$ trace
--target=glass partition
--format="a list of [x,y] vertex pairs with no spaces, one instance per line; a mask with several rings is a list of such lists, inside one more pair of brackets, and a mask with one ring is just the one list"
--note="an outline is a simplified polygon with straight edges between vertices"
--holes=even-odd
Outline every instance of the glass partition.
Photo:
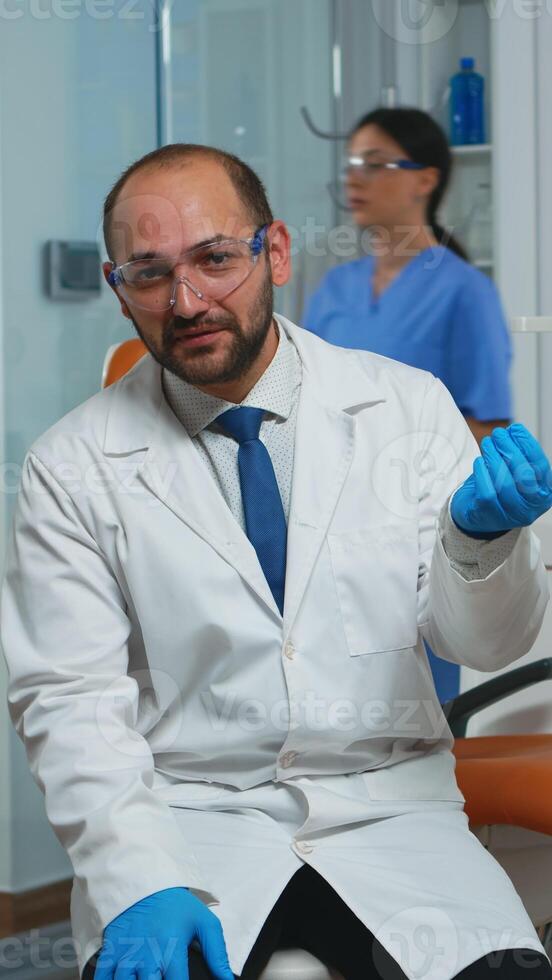
[[318,139],[308,128],[299,110],[305,105],[319,126],[329,131],[334,128],[333,0],[234,0],[182,0],[177,4],[166,4],[160,46],[161,84],[161,143],[182,141],[216,145],[243,158],[264,180],[275,215],[288,223],[294,237],[294,273],[291,283],[276,295],[277,310],[293,319],[299,319],[306,292],[333,260],[327,249],[327,234],[335,222],[334,206],[327,188],[335,172],[336,143]]

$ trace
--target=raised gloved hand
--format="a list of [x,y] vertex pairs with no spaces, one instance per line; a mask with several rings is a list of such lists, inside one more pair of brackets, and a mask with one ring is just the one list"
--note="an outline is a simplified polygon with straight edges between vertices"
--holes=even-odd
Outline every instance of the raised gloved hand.
[[481,456],[474,461],[473,473],[453,495],[450,506],[450,512],[455,524],[470,536],[490,539],[514,528],[530,525],[552,506],[552,471],[548,460],[539,443],[521,423],[515,423],[506,428],[495,428],[490,436],[485,436],[481,443]]
[[221,922],[215,914],[185,887],[174,887],[159,891],[141,900],[116,917],[104,930],[102,946],[95,969],[94,980],[109,980],[135,977],[139,980],[188,980],[188,947],[194,939],[198,940],[206,963],[213,976],[222,980],[235,980],[228,960]]

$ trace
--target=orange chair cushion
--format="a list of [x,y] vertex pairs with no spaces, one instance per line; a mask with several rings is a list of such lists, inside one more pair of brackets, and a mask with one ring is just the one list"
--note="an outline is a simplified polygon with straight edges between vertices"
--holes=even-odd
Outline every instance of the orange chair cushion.
[[143,355],[147,353],[147,348],[139,338],[135,338],[122,342],[113,353],[108,365],[104,388],[117,381],[126,374]]
[[454,753],[457,761],[456,775],[459,786],[466,799],[465,809],[471,824],[477,826],[489,824],[510,824],[552,835],[552,734],[520,734],[458,738],[454,743]]

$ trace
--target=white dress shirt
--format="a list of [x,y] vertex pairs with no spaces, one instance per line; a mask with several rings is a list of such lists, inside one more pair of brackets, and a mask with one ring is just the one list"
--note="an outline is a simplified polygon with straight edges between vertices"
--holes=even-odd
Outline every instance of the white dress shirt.
[[[286,519],[289,515],[297,409],[302,372],[300,359],[294,346],[283,331],[279,330],[279,344],[273,360],[240,405],[264,409],[266,414],[261,423],[259,437],[268,450],[273,465]],[[185,382],[169,371],[163,370],[163,388],[170,406],[188,433],[236,519],[245,531],[245,525],[238,469],[238,442],[226,433],[215,421],[218,416],[235,404],[208,394]]]

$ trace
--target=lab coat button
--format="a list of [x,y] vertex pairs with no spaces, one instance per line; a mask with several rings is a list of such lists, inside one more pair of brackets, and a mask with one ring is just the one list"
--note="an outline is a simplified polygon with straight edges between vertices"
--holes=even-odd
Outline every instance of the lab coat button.
[[314,849],[312,845],[311,845],[305,841],[300,840],[295,842],[295,847],[300,853],[305,854],[311,853]]
[[287,659],[292,660],[295,654],[295,649],[292,643],[289,642],[285,644],[284,653]]
[[280,758],[280,763],[283,768],[287,768],[292,765],[296,757],[297,753],[292,751],[290,751],[283,754]]

